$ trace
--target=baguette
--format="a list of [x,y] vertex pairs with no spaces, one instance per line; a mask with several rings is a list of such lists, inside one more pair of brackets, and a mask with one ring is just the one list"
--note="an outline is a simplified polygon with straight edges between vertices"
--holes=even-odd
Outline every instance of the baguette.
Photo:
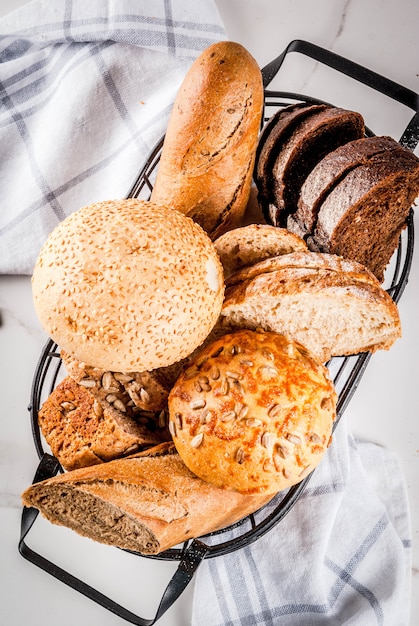
[[101,543],[149,555],[159,553],[188,539],[206,534],[234,523],[259,509],[271,499],[272,495],[244,496],[235,491],[219,489],[201,480],[188,470],[174,450],[173,444],[163,444],[131,457],[65,473],[32,485],[22,495],[23,504],[28,507],[35,507],[52,523],[70,528],[79,534]]
[[240,44],[225,40],[208,47],[193,63],[179,90],[171,113],[151,198],[154,202],[171,206],[195,220],[213,239],[240,223],[249,199],[259,130],[261,122],[264,98],[261,72],[255,60]]

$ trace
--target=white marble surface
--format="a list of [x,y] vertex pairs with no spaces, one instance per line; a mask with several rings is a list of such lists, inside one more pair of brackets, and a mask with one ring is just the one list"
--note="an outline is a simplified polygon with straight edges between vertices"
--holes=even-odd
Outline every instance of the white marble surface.
[[[65,626],[76,623],[108,625],[122,623],[116,617],[55,580],[20,557],[17,548],[21,512],[20,494],[30,481],[38,462],[32,441],[27,408],[33,373],[46,338],[37,321],[32,305],[29,277],[0,276],[0,359],[1,403],[0,550],[3,574],[0,589],[0,623],[10,626],[40,625],[51,619]],[[319,44],[374,70],[415,91],[419,92],[419,3],[415,0],[280,0],[216,0],[229,37],[245,45],[262,66],[282,51],[291,40],[299,38]],[[413,553],[411,626],[419,624],[419,396],[417,392],[419,339],[417,327],[419,304],[419,256],[416,250],[409,282],[399,306],[404,335],[389,352],[374,355],[345,416],[356,435],[389,447],[397,453],[405,473],[411,509]],[[322,97],[335,103],[361,110],[369,127],[377,134],[390,134],[398,138],[407,120],[406,110],[348,81],[319,75],[319,67],[303,69],[291,69],[287,76],[287,84],[274,84],[281,88]],[[130,607],[144,617],[154,614],[159,593],[173,570],[173,565],[135,558],[121,560],[122,552],[111,550],[99,567],[104,576],[100,583],[105,592],[110,580],[120,602],[132,603]],[[54,558],[58,549],[64,565],[73,561],[76,574],[83,564],[83,574],[90,575],[103,553],[86,541],[76,541],[70,532],[46,529],[41,525],[31,542],[35,546],[48,536],[48,549]],[[192,584],[180,599],[158,623],[164,625],[188,625],[193,591]],[[1,0],[0,15],[22,4],[25,0]],[[416,210],[416,231],[419,232],[418,214]]]

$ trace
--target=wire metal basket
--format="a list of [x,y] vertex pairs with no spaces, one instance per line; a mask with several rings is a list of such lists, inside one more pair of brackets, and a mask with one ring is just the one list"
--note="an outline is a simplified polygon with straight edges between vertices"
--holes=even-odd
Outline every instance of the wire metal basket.
[[[300,497],[313,474],[309,474],[303,481],[277,496],[265,507],[230,527],[192,540],[154,556],[141,557],[179,562],[177,569],[167,585],[156,613],[152,620],[139,617],[37,553],[28,546],[25,539],[37,516],[36,509],[23,509],[19,550],[23,557],[130,623],[140,626],[152,626],[176,600],[188,585],[202,560],[221,556],[247,546],[267,533],[285,517]],[[288,54],[298,52],[323,64],[410,108],[414,114],[399,140],[404,147],[414,150],[419,141],[419,118],[417,94],[353,62],[305,41],[295,40],[290,43],[281,55],[262,69],[265,92],[265,106],[264,119],[266,120],[279,108],[294,102],[320,103],[325,101],[304,95],[281,91],[270,91],[268,87],[272,80],[276,76]],[[46,449],[38,424],[38,411],[64,374],[58,347],[51,339],[43,349],[34,375],[29,408],[33,438],[40,462],[33,482],[48,478],[63,470],[56,459]],[[371,357],[371,352],[355,356],[334,358],[327,364],[338,395],[336,428],[361,379]],[[399,301],[407,283],[413,255],[414,241],[413,208],[401,236],[397,251],[386,274],[386,288],[395,302]],[[139,173],[127,196],[145,199],[150,198],[163,144],[164,136],[152,151],[146,163]],[[373,135],[368,128],[366,134]]]

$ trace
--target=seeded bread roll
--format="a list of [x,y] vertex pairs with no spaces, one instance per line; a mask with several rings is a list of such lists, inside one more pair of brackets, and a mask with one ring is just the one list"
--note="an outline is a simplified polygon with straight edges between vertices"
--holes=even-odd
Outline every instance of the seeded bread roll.
[[243,330],[225,336],[203,349],[198,357],[180,376],[169,395],[169,423],[175,445],[182,459],[189,469],[204,480],[218,487],[235,489],[244,494],[275,493],[298,482],[318,465],[330,441],[336,406],[336,394],[326,368],[301,345],[278,333]]
[[130,199],[100,202],[83,208],[68,217],[56,227],[41,250],[33,274],[33,295],[36,312],[45,330],[64,351],[77,360],[105,371],[118,372],[143,372],[170,365],[183,359],[202,343],[216,322],[222,305],[224,286],[222,265],[211,240],[198,224],[178,211],[143,200]]
[[223,266],[225,279],[240,269],[254,264],[268,258],[293,252],[307,250],[307,246],[303,240],[286,229],[280,228],[265,224],[251,224],[228,231],[215,240],[214,244],[219,255]]
[[149,555],[159,553],[188,539],[204,535],[234,523],[259,509],[271,499],[271,495],[244,496],[234,491],[218,489],[203,481],[189,471],[174,450],[173,444],[163,444],[129,458],[112,461],[105,464],[75,470],[32,485],[22,495],[23,504],[28,507],[35,507],[52,523],[70,528],[79,534],[101,543]]
[[105,462],[134,452],[144,447],[153,445],[171,439],[164,422],[159,424],[158,419],[142,417],[119,398],[114,400],[98,399],[89,391],[89,387],[78,384],[69,376],[61,381],[42,406],[38,414],[38,421],[41,431],[53,454],[65,469],[69,470]]
[[334,357],[381,349],[389,349],[401,335],[401,323],[397,306],[372,273],[358,272],[356,263],[353,272],[345,269],[351,267],[346,260],[341,264],[341,271],[327,268],[327,262],[317,269],[313,267],[286,267],[256,274],[229,286],[226,290],[224,303],[218,324],[225,327],[262,329],[286,334],[300,342],[323,363]]
[[261,72],[255,60],[240,44],[228,40],[210,45],[192,64],[178,92],[170,117],[151,199],[156,202],[173,206],[199,223],[213,240],[229,229],[239,225],[249,199],[257,143],[262,114],[264,98]]
[[157,412],[162,410],[166,405],[168,394],[181,369],[181,365],[176,364],[170,367],[143,373],[131,372],[125,373],[105,371],[85,364],[72,358],[61,350],[61,357],[68,373],[76,382],[88,389],[90,393],[100,400],[114,398],[113,402],[117,402],[119,407],[123,410],[130,406],[136,407],[144,411]]

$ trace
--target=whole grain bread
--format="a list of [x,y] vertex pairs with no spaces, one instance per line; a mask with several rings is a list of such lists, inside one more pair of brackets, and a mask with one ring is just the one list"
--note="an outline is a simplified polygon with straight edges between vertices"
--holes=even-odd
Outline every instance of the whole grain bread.
[[151,199],[156,202],[175,208],[195,220],[214,239],[226,231],[240,224],[249,199],[256,149],[261,121],[264,99],[261,71],[253,57],[240,44],[230,41],[222,41],[209,46],[192,64],[177,94],[168,124]]
[[[262,164],[256,166],[256,170],[266,168],[268,162],[270,174],[264,179],[259,175],[256,179],[256,183],[259,187],[262,202],[269,203],[268,209],[270,221],[277,226],[286,226],[288,216],[297,210],[300,191],[303,183],[310,172],[327,153],[352,140],[362,137],[365,130],[363,118],[359,113],[331,106],[319,105],[306,109],[292,109],[290,126],[288,130],[285,122],[278,118],[281,131],[270,149],[274,151],[275,159],[264,153],[269,151],[270,142],[266,141],[265,145],[258,154],[258,158],[263,158]],[[274,135],[273,128],[269,134]]]
[[287,268],[274,271],[265,272],[227,287],[219,324],[231,329],[244,328],[262,329],[286,334],[302,344],[323,363],[333,356],[349,355],[367,351],[373,352],[379,349],[389,349],[401,334],[400,316],[396,304],[378,281],[360,280],[348,273],[325,270]]
[[214,245],[220,257],[224,272],[225,279],[240,269],[268,258],[290,253],[298,250],[302,251],[307,250],[307,245],[302,239],[286,229],[264,224],[251,224],[228,231],[215,240]]
[[38,413],[38,421],[40,429],[53,454],[64,468],[68,470],[105,462],[134,452],[142,448],[170,440],[165,416],[144,414],[134,410],[128,403],[124,405],[121,400],[119,406],[114,392],[109,391],[106,398],[97,398],[90,391],[89,387],[77,383],[72,377],[68,376],[61,381],[42,405]]
[[362,263],[374,273],[380,282],[384,281],[385,270],[398,244],[400,234],[405,226],[410,209],[419,193],[419,159],[409,150],[400,146],[374,155],[364,163],[351,170],[336,184],[323,201],[318,211],[314,232],[307,240],[308,247],[344,256]]
[[[347,173],[366,162],[373,156],[390,150],[399,149],[400,145],[393,138],[386,136],[371,136],[351,141],[339,147],[328,154],[317,164],[307,177],[302,186],[298,202],[298,208],[292,217],[303,230],[303,234],[308,235],[314,231],[319,210],[328,193],[340,182]],[[286,222],[288,227],[292,222]],[[302,232],[298,231],[300,237]]]
[[218,489],[203,481],[189,471],[175,452],[173,444],[162,444],[143,453],[103,464],[74,470],[32,485],[22,494],[23,504],[28,507],[35,507],[52,523],[70,528],[79,534],[101,543],[145,554],[157,554],[190,538],[201,536],[234,523],[259,509],[271,499],[273,495],[244,496],[233,490]]

